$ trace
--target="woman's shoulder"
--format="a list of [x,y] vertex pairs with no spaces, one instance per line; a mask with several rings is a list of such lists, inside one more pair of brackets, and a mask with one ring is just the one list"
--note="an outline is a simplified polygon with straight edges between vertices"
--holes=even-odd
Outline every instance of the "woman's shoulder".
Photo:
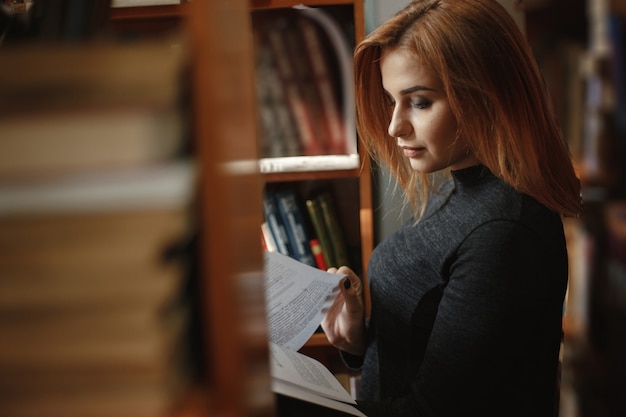
[[474,215],[479,217],[492,216],[501,217],[517,216],[522,207],[523,203],[524,195],[516,190],[510,185],[490,172],[485,166],[476,166],[462,170],[453,172],[454,190],[454,203],[462,207],[462,211],[469,215]]
[[530,196],[523,193],[485,169],[480,170],[474,169],[472,176],[461,178],[455,177],[455,187],[457,196],[456,211],[461,216],[465,218],[464,222],[474,223],[474,227],[498,220],[505,221],[510,221],[522,224],[533,229],[542,228],[551,225],[561,226],[560,216]]

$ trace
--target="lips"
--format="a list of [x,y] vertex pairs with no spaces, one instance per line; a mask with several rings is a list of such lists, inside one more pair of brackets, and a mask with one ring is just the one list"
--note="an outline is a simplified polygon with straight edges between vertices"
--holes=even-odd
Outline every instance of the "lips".
[[425,150],[425,148],[419,147],[411,147],[403,146],[402,149],[405,156],[409,158],[415,158],[422,154]]

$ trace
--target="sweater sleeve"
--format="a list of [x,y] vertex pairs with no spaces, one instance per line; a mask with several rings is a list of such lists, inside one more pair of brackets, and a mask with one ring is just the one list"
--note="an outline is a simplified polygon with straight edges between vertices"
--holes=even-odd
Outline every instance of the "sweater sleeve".
[[[550,243],[523,225],[514,221],[498,220],[480,226],[465,239],[446,267],[450,277],[441,299],[422,365],[412,381],[410,391],[404,395],[378,402],[359,402],[359,408],[369,416],[417,416],[516,415],[518,404],[511,404],[512,399],[519,397],[525,384],[517,380],[527,358],[528,351],[534,342],[530,335],[536,332],[544,312],[563,302],[559,292],[554,290],[556,277],[550,275],[560,270],[553,265],[561,263],[550,250]],[[540,410],[548,409],[551,404],[537,404],[537,413],[526,414],[535,416],[544,415]]]

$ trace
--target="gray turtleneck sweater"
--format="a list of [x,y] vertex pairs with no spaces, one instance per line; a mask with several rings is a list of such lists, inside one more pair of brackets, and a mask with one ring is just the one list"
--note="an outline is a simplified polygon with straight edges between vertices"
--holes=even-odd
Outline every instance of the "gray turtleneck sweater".
[[555,403],[558,359],[561,337],[561,318],[568,273],[566,246],[560,216],[526,195],[519,193],[480,165],[453,172],[452,179],[431,202],[424,219],[417,224],[409,222],[379,245],[372,254],[368,272],[372,305],[367,351],[363,361],[358,407],[370,417],[522,416],[533,417],[552,416]]

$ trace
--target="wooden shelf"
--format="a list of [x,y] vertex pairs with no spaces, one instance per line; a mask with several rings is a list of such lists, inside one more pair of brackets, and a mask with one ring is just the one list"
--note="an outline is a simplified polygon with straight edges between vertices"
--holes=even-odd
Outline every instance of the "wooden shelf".
[[352,170],[328,171],[288,172],[290,173],[271,173],[263,174],[263,177],[266,183],[281,182],[289,182],[313,180],[333,179],[350,178],[356,178],[360,176],[362,172],[360,169],[354,169]]
[[[266,184],[326,180],[331,181],[335,180],[354,179],[358,182],[358,199],[355,203],[356,208],[353,215],[358,216],[360,251],[360,262],[361,278],[365,281],[364,291],[366,309],[369,316],[370,306],[366,272],[369,259],[374,247],[371,169],[369,157],[360,146],[358,150],[360,159],[359,168],[340,170],[297,172],[276,172],[262,174],[263,180]],[[365,35],[364,20],[364,0],[249,0],[251,11],[262,10],[283,9],[303,4],[310,7],[343,7],[347,10],[351,10],[351,22],[354,26],[354,41],[359,42]],[[326,346],[329,342],[325,341]]]
[[250,0],[250,5],[252,9],[270,9],[291,7],[305,3],[308,6],[325,6],[348,5],[352,5],[360,2],[352,0],[312,0],[308,1],[296,0]]
[[[300,172],[268,173],[246,178],[227,176],[217,167],[244,156],[246,160],[255,160],[254,134],[249,130],[254,124],[249,93],[255,90],[248,85],[240,82],[241,90],[233,93],[230,82],[223,77],[238,75],[251,66],[247,41],[249,32],[241,9],[247,7],[247,11],[288,8],[302,4],[324,7],[340,6],[351,12],[354,20],[354,34],[357,41],[364,37],[364,8],[361,0],[195,0],[180,5],[121,8],[111,9],[111,21],[123,35],[157,35],[176,28],[188,30],[193,45],[192,58],[194,98],[193,109],[206,116],[197,118],[194,130],[198,152],[204,168],[200,188],[203,225],[209,232],[202,237],[202,287],[200,291],[206,301],[202,317],[206,322],[204,338],[208,346],[203,356],[207,364],[207,386],[195,387],[181,409],[173,413],[172,417],[196,417],[201,415],[236,416],[247,415],[242,404],[241,392],[256,391],[262,394],[269,389],[268,375],[261,375],[267,365],[267,340],[257,334],[248,335],[244,341],[239,338],[240,324],[253,322],[239,301],[243,297],[260,301],[251,294],[243,294],[237,283],[251,271],[257,271],[262,261],[258,239],[262,203],[261,190],[263,184],[286,182],[302,182],[321,181],[350,183],[348,188],[358,190],[358,198],[350,201],[353,208],[349,213],[358,225],[362,268],[364,272],[373,248],[373,215],[369,158],[360,151],[360,167],[354,169]],[[330,346],[325,335],[321,333],[312,336],[301,350],[333,369],[338,369],[342,364],[337,350]],[[233,123],[231,114],[217,102],[220,98],[237,96],[242,105],[231,107],[246,118]],[[239,136],[246,143],[218,139],[230,136],[224,129],[229,124],[243,130]],[[215,62],[239,62],[233,74],[225,74]],[[216,11],[233,14],[241,24],[234,25],[216,17]],[[266,401],[262,408],[254,407],[256,415],[272,415]],[[261,274],[249,280],[250,288],[257,288],[262,283]],[[233,253],[246,253],[244,265]],[[239,321],[223,321],[222,317],[239,317]],[[249,369],[256,369],[258,375],[252,379]],[[233,44],[243,48],[236,53]],[[365,302],[369,307],[369,293]],[[230,45],[224,39],[233,40]]]
[[190,8],[189,3],[184,3],[180,5],[154,6],[133,7],[111,8],[111,18],[113,21],[126,20],[133,20],[135,21],[145,19],[165,18],[169,19],[174,18],[184,18]]
[[328,341],[324,333],[316,333],[311,336],[311,338],[307,342],[305,346],[326,346],[328,345]]
[[[198,314],[202,342],[192,347],[200,349],[203,375],[202,381],[185,391],[179,405],[170,412],[169,417],[197,417],[209,415],[216,417],[273,416],[273,396],[269,371],[267,333],[264,313],[263,258],[259,237],[259,227],[262,221],[262,189],[266,182],[303,182],[320,180],[337,183],[347,182],[350,189],[359,190],[359,197],[350,199],[351,207],[346,211],[360,227],[359,237],[363,265],[367,264],[373,244],[371,189],[369,162],[365,155],[360,156],[361,168],[341,170],[261,174],[253,169],[243,172],[234,172],[224,169],[242,161],[255,161],[257,157],[252,54],[250,10],[286,8],[305,3],[311,6],[345,6],[341,11],[354,11],[355,38],[363,37],[363,0],[193,0],[179,5],[114,8],[106,11],[109,22],[120,36],[140,41],[145,38],[183,32],[190,39],[186,72],[191,92],[183,97],[193,125],[189,127],[194,155],[199,163],[196,206],[199,234],[197,287],[193,289],[200,299],[201,310]],[[337,366],[340,358],[335,348],[330,349],[325,334],[315,334],[304,347],[322,356],[329,367]]]
[[120,38],[140,38],[159,37],[182,30],[185,21],[191,8],[191,3],[184,3],[180,5],[111,8],[110,15],[111,22],[115,32]]

